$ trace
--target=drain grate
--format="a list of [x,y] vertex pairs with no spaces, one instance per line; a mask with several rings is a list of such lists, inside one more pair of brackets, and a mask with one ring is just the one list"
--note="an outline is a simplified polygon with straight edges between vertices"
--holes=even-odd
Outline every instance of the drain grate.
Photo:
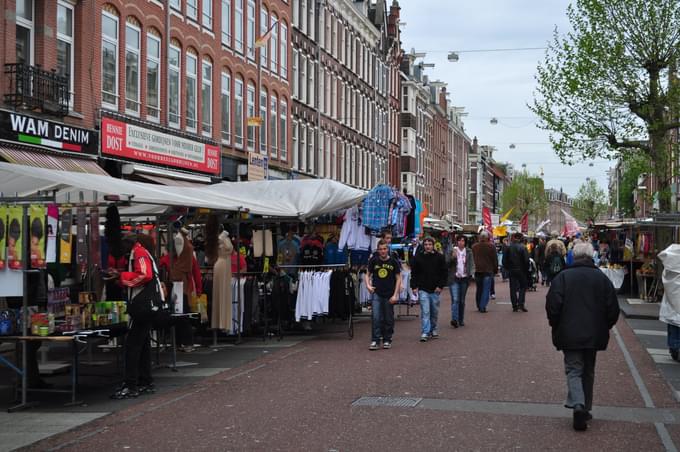
[[394,397],[361,397],[353,402],[351,406],[362,406],[385,407],[393,407],[412,408],[417,406],[422,400],[422,398]]

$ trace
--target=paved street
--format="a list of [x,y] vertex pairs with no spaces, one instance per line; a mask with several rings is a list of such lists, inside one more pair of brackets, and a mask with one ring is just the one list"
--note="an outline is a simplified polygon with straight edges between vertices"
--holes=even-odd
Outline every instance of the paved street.
[[455,329],[449,327],[449,297],[445,296],[440,314],[441,339],[419,343],[419,320],[411,317],[398,319],[392,350],[368,351],[369,324],[365,319],[357,322],[355,339],[349,342],[344,334],[323,334],[287,347],[274,348],[239,365],[146,399],[72,430],[33,444],[28,450],[235,450],[510,450],[673,450],[680,441],[680,407],[655,361],[665,361],[648,353],[648,349],[665,349],[657,321],[619,319],[608,350],[598,355],[594,418],[587,433],[572,431],[570,410],[564,409],[565,385],[561,354],[553,349],[543,307],[545,288],[528,294],[528,313],[512,313],[507,297],[508,284],[497,281],[497,298],[486,315],[474,311],[474,286],[468,295],[466,327]]

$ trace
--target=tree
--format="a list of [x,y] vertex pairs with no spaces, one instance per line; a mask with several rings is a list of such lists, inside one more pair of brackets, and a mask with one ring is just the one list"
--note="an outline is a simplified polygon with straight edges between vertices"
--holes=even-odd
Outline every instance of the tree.
[[595,221],[601,215],[606,213],[608,208],[606,195],[604,190],[600,188],[594,179],[590,179],[581,185],[576,196],[573,201],[572,212],[575,218],[582,222]]
[[636,217],[636,212],[634,198],[634,193],[638,186],[638,180],[641,175],[650,171],[650,166],[645,156],[634,156],[624,159],[622,165],[622,173],[619,182],[619,208],[623,217]]
[[514,208],[510,218],[518,221],[525,212],[536,219],[542,219],[546,216],[548,204],[545,194],[543,181],[539,176],[530,175],[525,171],[515,173],[511,183],[504,188],[501,198],[502,211],[506,213],[509,209]]
[[539,126],[549,131],[554,150],[564,163],[601,157],[609,158],[643,154],[652,164],[651,171],[655,178],[661,211],[670,211],[671,162],[676,149],[671,142],[669,131],[679,127],[677,111],[679,96],[676,78],[676,65],[680,50],[680,3],[676,0],[578,0],[566,10],[573,31],[561,37],[556,30],[536,77],[538,84],[533,103],[529,108],[539,117]]

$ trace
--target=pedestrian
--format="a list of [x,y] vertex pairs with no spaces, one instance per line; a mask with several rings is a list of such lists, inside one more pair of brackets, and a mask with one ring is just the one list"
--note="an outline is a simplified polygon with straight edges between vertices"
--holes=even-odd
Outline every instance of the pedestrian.
[[555,347],[563,352],[568,394],[565,407],[573,409],[573,429],[578,430],[587,430],[587,421],[593,418],[590,412],[592,408],[596,355],[598,351],[606,349],[609,339],[609,331],[615,324],[619,315],[619,307],[615,289],[607,276],[594,266],[592,259],[594,251],[591,243],[579,242],[574,247],[574,264],[557,274],[553,280],[546,298],[546,310],[549,323],[552,328],[552,340]]
[[124,380],[122,386],[110,397],[114,399],[135,398],[142,394],[155,392],[151,371],[150,336],[153,320],[150,307],[146,313],[132,314],[139,310],[130,308],[135,303],[142,305],[150,306],[151,302],[152,297],[158,294],[163,297],[156,265],[153,257],[154,243],[150,236],[140,233],[136,237],[132,248],[128,271],[119,272],[115,269],[110,270],[108,278],[119,278],[119,283],[129,291],[128,302],[128,311],[130,315],[127,337],[125,343],[125,357]]
[[476,295],[476,301],[477,309],[482,313],[486,313],[488,304],[491,285],[495,274],[498,272],[498,260],[495,248],[490,242],[490,235],[488,231],[482,231],[479,236],[479,242],[473,245],[472,250],[475,269]]
[[544,237],[540,237],[537,245],[534,250],[535,262],[540,274],[541,282],[540,280],[541,285],[545,285],[546,278],[544,266],[545,262],[545,256],[546,242]]
[[451,325],[455,328],[464,326],[465,299],[469,283],[474,274],[474,262],[471,249],[467,245],[467,241],[465,236],[461,235],[457,237],[456,245],[446,256],[448,268],[448,284],[451,297]]
[[526,248],[523,243],[523,236],[520,232],[512,235],[512,242],[504,254],[503,261],[503,266],[508,273],[510,280],[510,295],[513,311],[514,312],[520,311],[524,312],[528,311],[525,305],[525,294],[528,287],[529,255]]
[[377,350],[382,337],[384,350],[391,348],[394,329],[394,316],[393,305],[398,302],[401,283],[401,266],[398,260],[390,255],[387,242],[382,239],[378,242],[377,248],[378,252],[369,260],[365,280],[366,287],[371,295],[372,317],[372,335],[369,350]]
[[428,236],[423,241],[423,252],[415,256],[412,263],[412,272],[410,284],[413,294],[417,293],[421,308],[421,331],[420,342],[426,342],[430,337],[434,339],[439,337],[437,328],[440,303],[440,295],[447,282],[447,270],[444,256],[434,249],[435,242],[433,238]]
[[558,239],[557,232],[552,232],[551,236],[551,240],[547,243],[545,252],[544,269],[547,277],[546,284],[548,287],[553,277],[565,267],[564,258],[567,252],[564,243]]

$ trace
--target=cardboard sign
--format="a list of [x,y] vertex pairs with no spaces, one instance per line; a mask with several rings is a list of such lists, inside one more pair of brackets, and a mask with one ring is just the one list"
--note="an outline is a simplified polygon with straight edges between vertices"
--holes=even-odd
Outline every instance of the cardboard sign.
[[23,225],[23,208],[21,207],[14,206],[9,208],[7,236],[7,259],[9,268],[13,270],[22,270],[23,264],[23,233],[22,229]]
[[45,228],[47,211],[44,206],[36,205],[31,205],[29,208],[29,220],[30,242],[30,267],[36,269],[42,269],[46,268],[45,248],[46,240],[46,226]]

